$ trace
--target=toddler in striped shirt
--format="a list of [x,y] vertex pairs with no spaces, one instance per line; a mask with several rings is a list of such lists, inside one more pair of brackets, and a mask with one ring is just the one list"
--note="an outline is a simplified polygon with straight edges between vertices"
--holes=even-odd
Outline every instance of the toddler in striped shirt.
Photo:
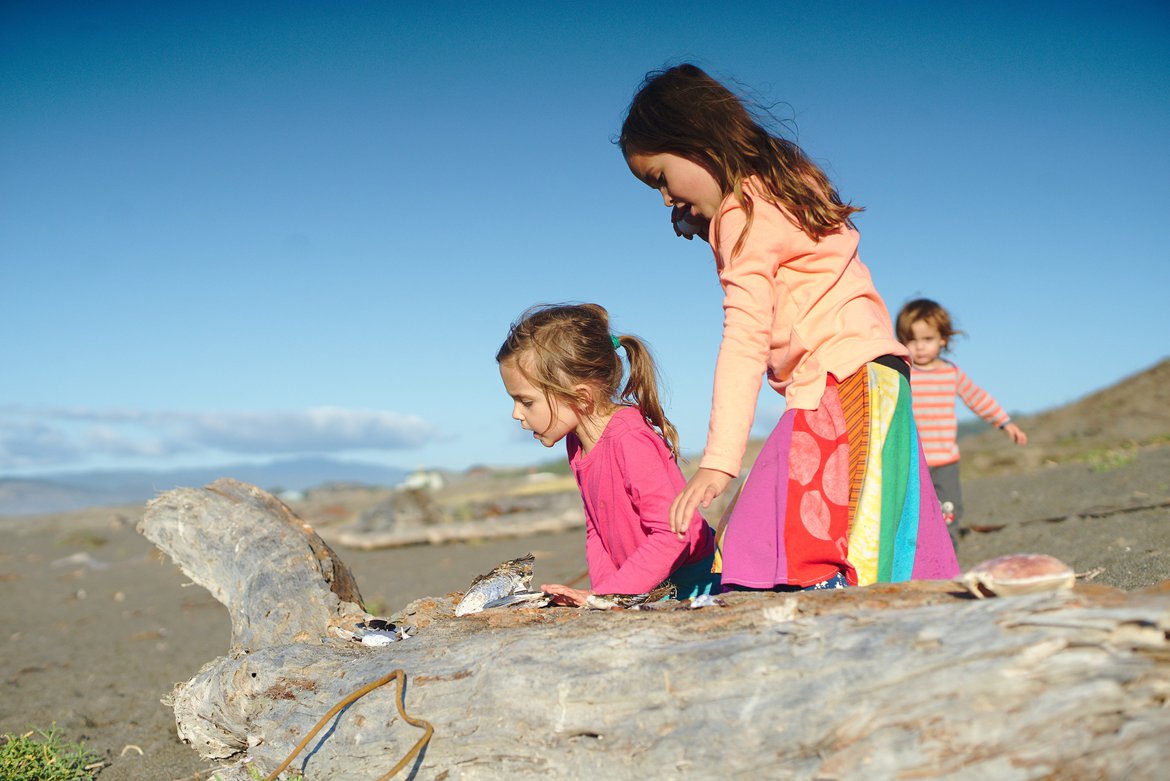
[[906,304],[897,317],[896,328],[898,339],[909,348],[911,360],[911,385],[913,412],[929,469],[953,541],[957,543],[959,522],[963,511],[959,473],[960,455],[957,440],[956,396],[962,399],[970,410],[1003,431],[1017,444],[1026,445],[1027,437],[989,393],[978,386],[954,363],[941,357],[941,352],[947,349],[951,338],[960,333],[953,326],[948,312],[934,300],[916,299]]

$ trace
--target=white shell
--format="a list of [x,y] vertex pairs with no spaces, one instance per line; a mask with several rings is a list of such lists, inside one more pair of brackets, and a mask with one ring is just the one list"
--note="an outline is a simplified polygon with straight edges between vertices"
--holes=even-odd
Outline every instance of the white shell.
[[700,226],[690,222],[685,219],[679,219],[674,225],[681,235],[688,238],[696,235],[700,232],[701,228]]
[[978,598],[989,596],[1009,596],[1071,589],[1075,584],[1076,577],[1073,569],[1055,557],[1044,554],[1009,554],[982,562],[961,576],[957,581]]

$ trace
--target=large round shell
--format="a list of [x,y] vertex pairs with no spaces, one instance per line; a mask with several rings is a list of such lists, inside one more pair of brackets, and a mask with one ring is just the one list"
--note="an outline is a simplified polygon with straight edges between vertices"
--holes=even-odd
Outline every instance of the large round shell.
[[1075,585],[1075,573],[1068,565],[1056,558],[1045,554],[1009,554],[985,561],[977,565],[962,576],[961,583],[977,597],[992,596],[1008,596],[1069,589]]

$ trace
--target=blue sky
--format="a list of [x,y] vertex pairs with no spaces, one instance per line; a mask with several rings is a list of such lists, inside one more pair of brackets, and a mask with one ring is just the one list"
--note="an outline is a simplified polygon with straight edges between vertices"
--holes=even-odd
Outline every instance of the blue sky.
[[[316,452],[407,467],[531,463],[564,453],[544,450],[512,421],[493,356],[512,319],[534,302],[595,301],[610,309],[617,331],[636,333],[652,344],[661,366],[667,410],[691,453],[702,449],[721,320],[719,289],[708,246],[675,238],[660,199],[630,175],[612,141],[635,88],[647,70],[690,60],[773,101],[803,147],[827,169],[845,199],[861,205],[862,254],[891,310],[921,294],[941,301],[966,333],[952,357],[1011,411],[1033,412],[1071,401],[1170,355],[1170,253],[1165,236],[1170,205],[1170,8],[1163,3],[738,3],[731,12],[688,3],[453,3],[437,8],[390,2],[168,3],[5,2],[0,17],[0,476],[98,468],[167,468]],[[765,388],[755,430],[770,429],[783,403]]]

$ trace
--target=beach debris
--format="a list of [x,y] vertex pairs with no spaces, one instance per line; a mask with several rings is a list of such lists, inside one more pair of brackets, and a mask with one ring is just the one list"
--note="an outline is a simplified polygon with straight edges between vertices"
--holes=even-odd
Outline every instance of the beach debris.
[[957,582],[979,599],[989,596],[1011,596],[1069,589],[1075,585],[1076,576],[1072,568],[1057,558],[1044,554],[1009,554],[985,561],[977,565],[959,577]]
[[483,606],[482,610],[504,607],[520,606],[532,608],[546,607],[551,603],[552,595],[542,591],[520,591],[513,594],[489,601]]
[[674,598],[678,592],[675,585],[668,582],[660,585],[649,592],[640,594],[592,594],[588,596],[585,607],[598,610],[627,609],[638,609],[640,606]]
[[65,557],[57,559],[51,562],[50,566],[54,568],[63,568],[67,567],[71,568],[88,569],[97,571],[107,569],[110,565],[93,557],[90,553],[84,551],[75,553]]
[[688,605],[688,609],[697,609],[714,606],[723,607],[727,607],[727,603],[723,600],[710,594],[700,594],[692,599]]
[[455,616],[461,616],[481,612],[488,603],[519,592],[528,592],[533,573],[534,556],[530,554],[520,558],[506,561],[497,566],[487,574],[476,577],[455,608]]
[[383,646],[398,641],[407,639],[417,633],[416,628],[408,625],[398,626],[384,619],[371,619],[364,622],[359,622],[355,627],[353,639],[367,646]]
[[385,646],[398,641],[407,639],[417,634],[417,628],[410,625],[398,626],[385,619],[374,618],[356,624],[352,631],[336,626],[330,628],[332,632],[341,637],[371,647]]

